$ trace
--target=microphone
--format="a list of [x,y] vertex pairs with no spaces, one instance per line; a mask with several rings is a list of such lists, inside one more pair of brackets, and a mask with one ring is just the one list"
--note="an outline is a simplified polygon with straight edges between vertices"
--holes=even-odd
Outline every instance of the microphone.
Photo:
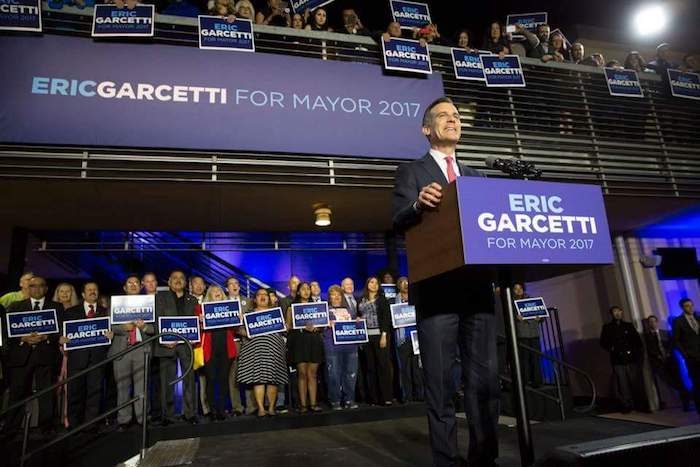
[[541,177],[542,171],[536,168],[532,162],[525,161],[513,158],[505,159],[498,158],[494,156],[488,156],[485,160],[486,167],[499,170],[507,174],[512,178],[531,178],[536,179]]

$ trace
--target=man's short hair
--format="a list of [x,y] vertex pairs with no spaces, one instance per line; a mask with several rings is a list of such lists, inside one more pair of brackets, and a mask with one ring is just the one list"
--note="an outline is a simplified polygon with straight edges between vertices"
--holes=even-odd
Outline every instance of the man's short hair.
[[625,311],[620,307],[622,306],[614,305],[609,308],[609,312],[612,316],[613,311],[617,309],[619,309],[621,311]]
[[230,281],[232,280],[236,280],[239,284],[240,286],[240,281],[234,276],[230,276],[226,278],[224,282],[225,286],[228,287]]
[[84,282],[82,286],[82,292],[85,292],[86,287],[91,284],[94,284],[99,290],[99,285],[96,281],[92,280],[87,280],[89,281]]
[[433,101],[426,109],[423,116],[422,125],[423,127],[427,127],[431,126],[433,118],[431,111],[436,106],[443,103],[448,103],[454,105],[454,103],[449,97],[443,96]]
[[169,274],[169,278],[173,276],[172,275],[176,273],[180,273],[184,276],[187,277],[187,276],[186,272],[182,269],[178,268],[171,270]]
[[646,318],[647,320],[648,321],[652,319],[656,320],[657,322],[658,320],[658,319],[655,315],[651,314],[653,315],[650,315]]
[[686,302],[691,302],[692,304],[692,300],[691,299],[686,297],[686,298],[681,299],[679,302],[679,305],[682,309]]
[[125,284],[127,283],[129,279],[134,278],[138,281],[139,281],[140,283],[141,279],[138,274],[134,273],[131,273],[124,277],[123,283]]

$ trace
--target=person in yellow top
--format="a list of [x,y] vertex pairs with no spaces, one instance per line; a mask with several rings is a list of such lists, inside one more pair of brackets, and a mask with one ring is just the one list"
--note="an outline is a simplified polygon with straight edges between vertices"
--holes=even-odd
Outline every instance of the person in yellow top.
[[20,290],[7,293],[0,297],[0,304],[3,308],[7,308],[11,303],[29,298],[29,282],[35,275],[31,272],[25,272],[20,278],[19,282]]

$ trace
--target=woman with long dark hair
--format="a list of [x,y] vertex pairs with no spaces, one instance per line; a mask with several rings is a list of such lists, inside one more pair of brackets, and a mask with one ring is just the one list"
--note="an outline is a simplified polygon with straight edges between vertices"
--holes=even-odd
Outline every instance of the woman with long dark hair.
[[497,21],[493,21],[489,26],[483,44],[482,49],[490,51],[495,54],[501,54],[499,53],[510,54],[510,44],[505,34],[505,29],[502,24]]

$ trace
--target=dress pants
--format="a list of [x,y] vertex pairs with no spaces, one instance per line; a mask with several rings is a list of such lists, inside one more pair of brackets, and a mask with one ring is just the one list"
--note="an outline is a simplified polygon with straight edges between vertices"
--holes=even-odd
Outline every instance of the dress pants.
[[[68,420],[71,427],[74,428],[87,421],[91,420],[100,414],[100,404],[102,396],[102,392],[104,376],[104,367],[99,367],[67,383],[68,401]],[[91,358],[85,366],[72,367],[70,352],[68,352],[67,378],[71,378],[75,374],[94,364],[99,363]]]
[[[162,416],[165,418],[172,418],[174,414],[174,386],[169,384],[177,378],[177,362],[180,361],[180,366],[183,372],[190,364],[191,357],[186,345],[179,345],[175,347],[175,357],[160,357],[160,380]],[[190,371],[183,380],[183,413],[186,418],[191,418],[196,416],[196,391],[194,375],[194,371]]]
[[[233,411],[243,412],[243,407],[242,405],[240,388],[237,382],[238,366],[238,358],[235,358],[231,365],[229,373],[229,391]],[[235,341],[235,345],[237,350],[237,355],[240,356],[241,348],[240,341]]]
[[[226,407],[226,395],[228,392],[228,378],[231,364],[233,360],[228,358],[224,350],[223,354],[213,354],[208,362],[206,362],[203,369],[206,376],[206,397],[208,401],[210,413],[223,414]],[[216,387],[218,387],[218,398],[216,398]]]
[[470,466],[490,465],[498,456],[497,426],[500,401],[500,390],[498,382],[494,311],[481,313],[466,311],[462,313],[449,313],[418,316],[418,334],[423,367],[431,447],[435,466],[456,466],[460,464],[457,442],[457,425],[455,417],[454,397],[457,389],[453,376],[453,367],[460,350],[465,402],[465,411],[469,428],[469,449],[468,460]]
[[[144,356],[146,349],[142,347],[129,353],[113,362],[114,372],[114,376],[117,388],[117,404],[120,405],[131,399],[131,388],[133,384],[133,393],[134,397],[143,395],[144,371]],[[119,410],[116,421],[120,424],[127,424],[131,422],[132,418],[132,412],[135,412],[136,420],[139,424],[143,424],[142,402],[140,401],[131,406],[127,406]]]
[[368,390],[367,398],[370,403],[379,404],[383,404],[388,401],[392,401],[392,373],[390,351],[392,343],[390,336],[387,336],[387,344],[385,348],[380,348],[380,335],[369,336],[369,342],[364,345],[366,358],[366,378]]
[[692,396],[694,400],[696,410],[700,415],[700,361],[690,358],[686,358],[686,364],[689,376],[692,382]]
[[[35,381],[37,391],[47,388],[56,383],[57,369],[49,365],[39,365],[32,354],[25,366],[17,367],[8,367],[9,395],[9,406],[32,395],[32,386]],[[54,410],[55,394],[49,393],[38,399],[39,412],[38,417],[38,424],[40,428],[45,429],[51,428],[54,424]],[[6,429],[8,432],[20,429],[25,411],[20,407],[8,416]]]
[[[521,372],[525,384],[530,384],[534,388],[539,388],[542,384],[542,371],[540,365],[540,356],[525,349],[519,348],[521,364]],[[538,350],[540,349],[540,341],[538,336],[533,338],[519,338],[518,342]]]
[[400,345],[397,350],[400,369],[400,382],[403,402],[420,401],[424,400],[424,389],[423,374],[422,370],[419,366],[419,356],[413,354],[413,343],[409,338]]
[[617,393],[619,399],[622,405],[623,410],[632,410],[635,405],[635,397],[638,396],[641,388],[641,383],[639,367],[635,362],[629,364],[613,365],[613,373],[615,378]]

